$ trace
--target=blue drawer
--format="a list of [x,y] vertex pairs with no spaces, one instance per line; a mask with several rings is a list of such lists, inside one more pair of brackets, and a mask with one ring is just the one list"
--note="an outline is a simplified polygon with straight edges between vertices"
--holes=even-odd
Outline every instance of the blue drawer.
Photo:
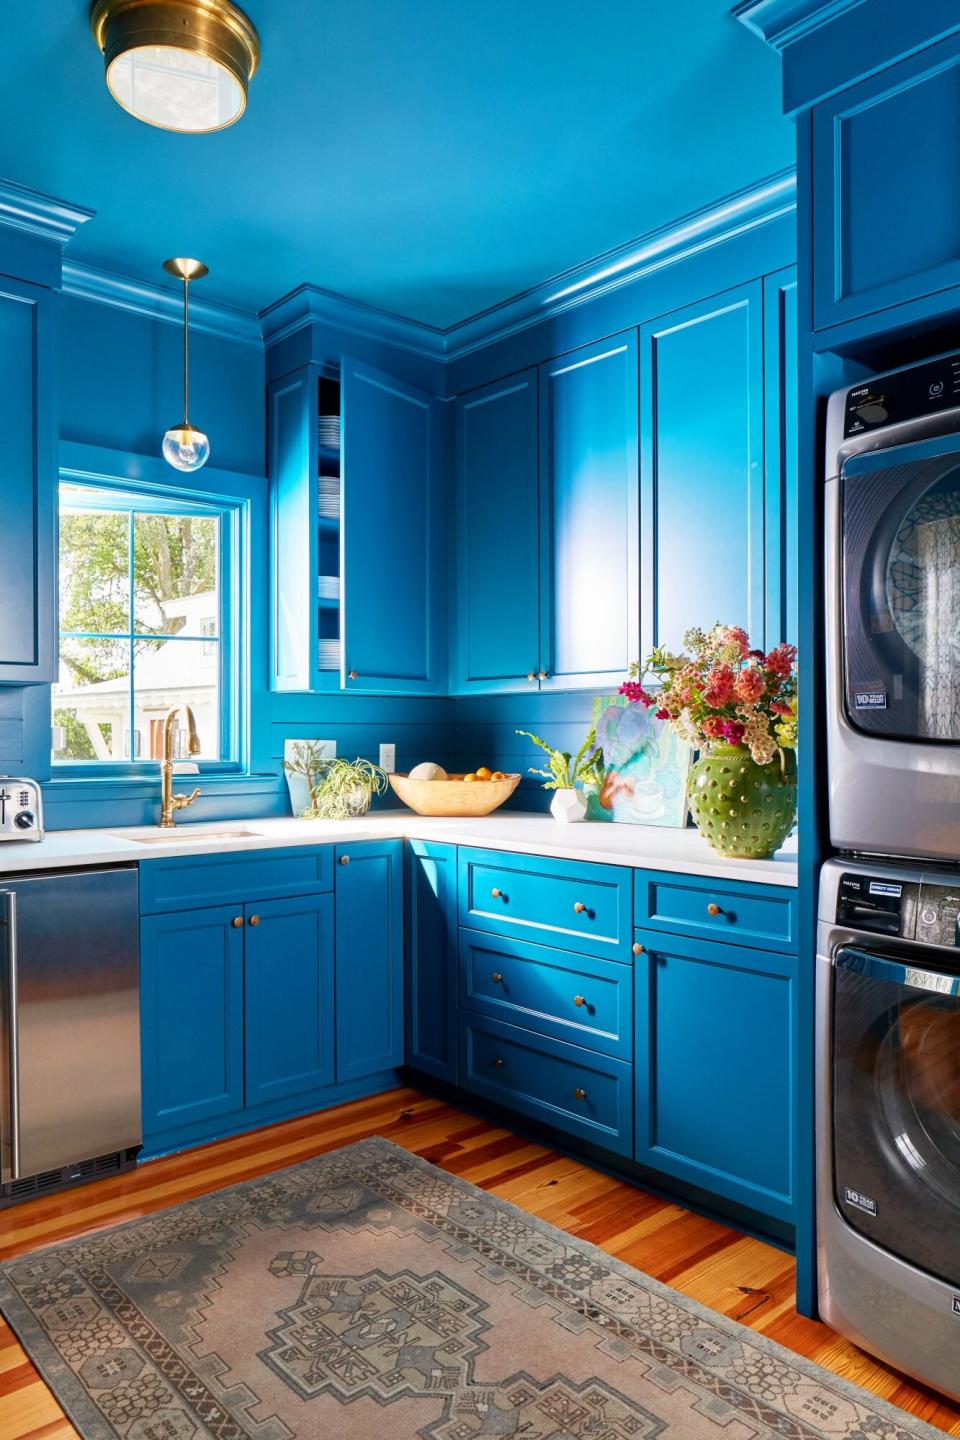
[[797,951],[797,901],[795,888],[725,881],[718,883],[700,877],[668,875],[637,870],[635,877],[635,923],[639,927],[765,949],[793,953]]
[[333,889],[333,846],[326,845],[164,858],[140,862],[140,909],[142,914],[163,913],[217,905],[236,904],[246,901],[299,896]]
[[562,1041],[630,1061],[633,1054],[633,982],[631,970],[624,965],[512,939],[505,939],[463,929],[459,939],[460,1003],[476,1013],[503,1022],[515,1024]]
[[465,927],[534,941],[626,963],[631,963],[632,871],[620,867],[504,853],[463,847],[459,853],[459,922]]
[[629,1157],[633,1152],[633,1066],[520,1028],[461,1012],[460,1075],[463,1088],[575,1136]]

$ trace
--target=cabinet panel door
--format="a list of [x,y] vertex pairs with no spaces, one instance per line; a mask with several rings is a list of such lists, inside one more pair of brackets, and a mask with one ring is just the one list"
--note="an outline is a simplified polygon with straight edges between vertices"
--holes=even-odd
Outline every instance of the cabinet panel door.
[[276,690],[312,690],[317,668],[316,580],[318,565],[317,512],[317,464],[315,402],[317,372],[309,365],[270,384],[268,392],[268,471],[270,479],[272,542],[271,680]]
[[816,106],[813,115],[814,173],[814,324],[818,330],[942,291],[960,283],[960,193],[956,181],[960,165],[960,39],[956,35],[890,67]]
[[336,1078],[342,1081],[373,1074],[402,1064],[404,1035],[403,982],[402,844],[401,840],[337,845],[336,887]]
[[798,538],[797,523],[798,499],[798,330],[796,269],[792,267],[764,277],[764,370],[765,416],[764,422],[766,559],[765,574],[766,618],[764,644],[768,649],[782,640],[795,645],[798,637],[797,590]]
[[439,545],[442,537],[436,533],[439,494],[441,429],[435,401],[430,396],[357,362],[344,359],[342,374],[342,412],[343,434],[341,599],[343,634],[343,681],[347,689],[384,693],[430,693],[445,688],[440,666]]
[[566,689],[611,685],[622,679],[639,646],[639,570],[637,437],[638,417],[637,335],[630,331],[540,367],[541,403],[540,646],[541,688]]
[[757,644],[762,642],[764,615],[762,284],[758,281],[712,298],[641,328],[641,493],[643,654],[660,644],[679,650],[684,632],[693,626],[707,628],[716,621],[745,626]]
[[457,1083],[457,846],[411,839],[406,846],[406,1063],[438,1078]]
[[333,896],[328,894],[246,904],[245,999],[246,1018],[245,1035],[246,1104],[250,1106],[314,1090],[334,1081],[334,965]]
[[3,540],[9,562],[0,567],[0,682],[40,682],[54,680],[56,647],[54,521],[56,487],[55,418],[52,407],[53,383],[52,335],[53,329],[53,296],[50,290],[3,277],[0,281],[0,349],[4,380],[0,393],[0,426],[4,447],[2,494]]
[[793,1191],[794,960],[786,956],[640,932],[645,949],[636,962],[636,1157],[639,1162],[775,1218],[792,1219]]
[[243,1001],[244,928],[232,925],[243,909],[231,906],[169,915],[144,917],[141,921],[141,1029],[144,1138],[242,1109],[244,1102]]
[[533,688],[528,676],[539,669],[538,374],[534,368],[461,397],[457,404],[458,527],[458,569],[457,647],[454,684],[456,694]]

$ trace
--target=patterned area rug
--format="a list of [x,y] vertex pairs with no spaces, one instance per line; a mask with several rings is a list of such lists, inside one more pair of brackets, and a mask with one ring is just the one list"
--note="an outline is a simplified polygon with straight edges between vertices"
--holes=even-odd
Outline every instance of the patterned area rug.
[[0,1269],[0,1307],[85,1440],[472,1440],[755,1440],[898,1440],[943,1434],[570,1236],[376,1137],[289,1169],[9,1263]]

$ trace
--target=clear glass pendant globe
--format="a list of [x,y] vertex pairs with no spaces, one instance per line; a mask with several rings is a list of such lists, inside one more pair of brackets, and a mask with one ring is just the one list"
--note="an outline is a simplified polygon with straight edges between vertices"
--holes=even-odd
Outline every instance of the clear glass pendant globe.
[[182,471],[195,471],[202,467],[208,460],[210,453],[210,442],[206,435],[192,426],[182,424],[168,430],[163,437],[162,452],[165,459],[175,468]]

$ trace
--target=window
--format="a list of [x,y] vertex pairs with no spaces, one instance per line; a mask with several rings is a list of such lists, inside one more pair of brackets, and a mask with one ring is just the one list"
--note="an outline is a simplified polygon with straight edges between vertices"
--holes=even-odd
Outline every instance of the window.
[[[201,743],[200,764],[236,761],[235,686],[225,673],[225,651],[230,625],[227,575],[233,513],[231,509],[151,492],[64,482],[59,489],[59,678],[53,689],[53,758],[60,765],[123,766],[160,759],[164,718],[172,708],[191,706]],[[187,728],[184,719],[173,731],[175,755],[187,756]]]

